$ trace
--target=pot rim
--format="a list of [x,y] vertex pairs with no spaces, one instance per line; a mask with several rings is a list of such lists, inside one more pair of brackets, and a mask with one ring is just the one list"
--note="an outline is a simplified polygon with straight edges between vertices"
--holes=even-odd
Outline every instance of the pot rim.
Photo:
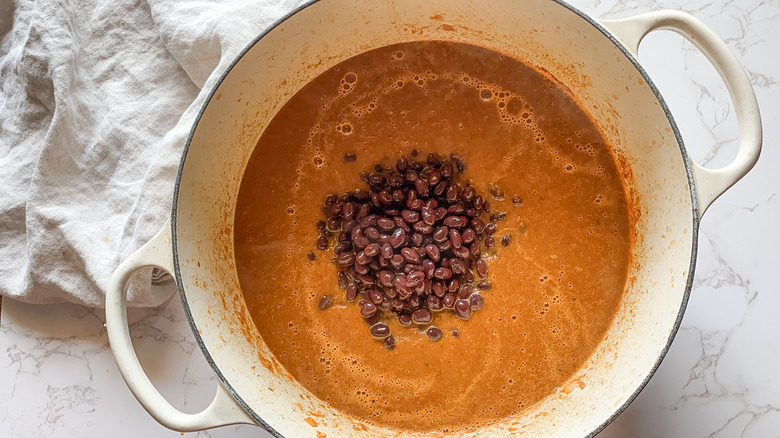
[[[605,429],[634,401],[649,382],[666,356],[679,329],[687,306],[692,288],[698,249],[698,235],[700,223],[700,217],[691,163],[680,132],[671,112],[661,94],[649,75],[637,60],[616,37],[609,32],[594,18],[562,0],[550,0],[575,14],[593,26],[612,42],[635,67],[650,88],[660,105],[672,129],[678,144],[688,180],[692,208],[691,259],[688,270],[689,273],[682,298],[681,305],[665,344],[652,368],[635,390],[614,413],[587,435],[587,438],[593,437]],[[206,360],[223,386],[242,408],[264,429],[276,438],[285,438],[257,414],[243,399],[225,377],[209,352],[199,332],[188,303],[181,276],[178,253],[177,236],[177,212],[179,192],[184,166],[195,131],[205,111],[220,86],[239,61],[266,35],[293,16],[321,0],[312,0],[297,7],[274,22],[247,44],[224,71],[209,92],[193,123],[185,143],[175,181],[171,211],[171,239],[175,280],[186,318],[198,345]]]

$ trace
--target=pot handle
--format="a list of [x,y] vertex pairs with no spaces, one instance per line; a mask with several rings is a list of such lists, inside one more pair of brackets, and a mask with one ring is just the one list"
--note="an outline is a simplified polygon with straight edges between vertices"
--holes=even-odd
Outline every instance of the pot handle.
[[201,412],[194,414],[183,413],[169,404],[154,386],[142,368],[132,344],[127,317],[127,286],[130,279],[138,270],[148,267],[158,267],[170,273],[174,272],[171,244],[171,227],[170,219],[154,237],[118,266],[110,279],[106,299],[106,325],[109,342],[120,372],[131,391],[145,409],[163,426],[178,431],[187,432],[240,423],[256,425],[255,421],[241,408],[220,382],[217,386],[217,392],[211,404]]
[[740,136],[740,144],[736,158],[728,165],[719,169],[711,169],[705,168],[696,163],[692,163],[693,176],[699,209],[700,218],[713,201],[745,175],[755,164],[762,148],[762,125],[757,101],[751,84],[744,69],[725,43],[705,24],[691,15],[681,11],[666,10],[647,13],[624,19],[614,20],[599,20],[600,24],[620,42],[637,59],[639,46],[645,36],[655,30],[662,29],[674,31],[693,44],[709,59],[725,83],[735,108]]

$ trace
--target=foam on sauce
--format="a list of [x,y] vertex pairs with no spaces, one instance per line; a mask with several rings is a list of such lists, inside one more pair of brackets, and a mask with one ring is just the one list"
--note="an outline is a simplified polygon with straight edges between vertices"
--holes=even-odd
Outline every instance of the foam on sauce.
[[[284,367],[308,390],[337,409],[365,421],[394,428],[421,431],[451,431],[488,424],[516,414],[558,390],[590,356],[612,322],[623,294],[630,255],[629,223],[626,199],[619,173],[602,135],[565,89],[544,74],[506,55],[473,46],[441,42],[415,42],[386,47],[356,56],[320,75],[289,100],[264,132],[248,164],[240,190],[235,221],[236,263],[242,290],[260,334]],[[338,286],[331,253],[314,250],[322,202],[326,194],[365,187],[358,175],[378,162],[391,163],[414,148],[447,156],[454,152],[466,162],[465,178],[492,203],[492,211],[508,211],[496,234],[497,248],[488,259],[491,290],[483,292],[485,306],[465,322],[444,311],[434,319],[445,336],[432,343],[422,330],[401,327],[389,313],[386,321],[398,343],[392,352],[371,338],[355,303],[348,303]],[[334,305],[325,311],[317,309],[320,296],[334,295]],[[488,196],[490,184],[504,193],[503,202]],[[505,248],[498,242],[504,234],[512,234],[512,244]],[[343,154],[356,153],[357,161],[346,164]],[[312,250],[318,255],[313,263],[305,256]],[[522,207],[511,204],[515,195],[522,199]]]

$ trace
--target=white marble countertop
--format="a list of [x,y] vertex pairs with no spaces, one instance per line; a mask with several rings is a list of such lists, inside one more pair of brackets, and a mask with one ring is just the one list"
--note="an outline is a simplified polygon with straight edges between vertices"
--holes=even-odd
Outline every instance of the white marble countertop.
[[[702,20],[727,42],[748,71],[758,97],[764,121],[764,151],[755,169],[710,208],[702,222],[693,292],[681,328],[665,361],[637,400],[599,436],[606,438],[626,437],[747,438],[780,437],[780,288],[776,279],[780,268],[780,234],[776,231],[780,218],[780,131],[775,120],[780,111],[780,63],[777,46],[780,41],[780,2],[773,0],[664,0],[651,3],[625,0],[573,0],[574,5],[596,17],[619,18],[650,10],[668,8],[686,10]],[[270,437],[258,427],[240,426],[188,434],[169,431],[156,423],[135,400],[119,374],[107,343],[103,311],[70,305],[32,306],[4,299],[0,319],[0,437],[135,437],[139,436]],[[737,124],[725,87],[702,55],[676,35],[661,31],[646,38],[639,55],[673,111],[693,160],[716,168],[729,162],[736,153]],[[131,331],[142,363],[161,392],[177,407],[192,413],[206,406],[215,391],[215,377],[196,346],[177,297],[157,309],[131,311]]]

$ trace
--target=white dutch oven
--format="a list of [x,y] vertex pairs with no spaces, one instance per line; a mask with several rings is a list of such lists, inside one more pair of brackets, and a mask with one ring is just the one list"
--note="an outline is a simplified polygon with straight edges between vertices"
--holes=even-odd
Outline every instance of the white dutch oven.
[[[255,40],[239,57],[212,92],[191,133],[177,177],[171,219],[154,238],[120,266],[112,277],[106,304],[108,336],[120,370],[133,393],[154,418],[171,429],[189,431],[239,423],[258,424],[276,436],[301,437],[398,436],[398,432],[360,423],[329,407],[291,379],[264,344],[253,325],[242,298],[233,257],[233,214],[243,170],[263,129],[288,98],[309,81],[332,66],[362,52],[395,43],[423,40],[456,41],[496,49],[543,68],[572,90],[599,125],[612,146],[621,171],[632,176],[629,182],[630,201],[638,207],[635,259],[616,320],[595,353],[574,376],[571,383],[518,416],[469,433],[451,433],[447,436],[518,436],[579,437],[597,434],[633,400],[661,362],[678,328],[690,290],[696,254],[699,220],[708,205],[753,167],[761,148],[761,126],[756,99],[744,71],[722,41],[699,21],[683,12],[659,11],[617,21],[597,21],[557,0],[501,0],[488,2],[395,0],[368,2],[353,0],[322,0],[297,10]],[[148,265],[162,268],[175,275],[184,308],[198,343],[222,383],[212,404],[201,413],[185,415],[168,404],[147,379],[133,351],[126,316],[126,282],[135,271]],[[705,169],[689,160],[676,126],[659,93],[636,60],[638,45],[646,34],[660,28],[673,30],[697,46],[712,62],[728,86],[736,110],[741,141],[735,162],[719,170]]]

